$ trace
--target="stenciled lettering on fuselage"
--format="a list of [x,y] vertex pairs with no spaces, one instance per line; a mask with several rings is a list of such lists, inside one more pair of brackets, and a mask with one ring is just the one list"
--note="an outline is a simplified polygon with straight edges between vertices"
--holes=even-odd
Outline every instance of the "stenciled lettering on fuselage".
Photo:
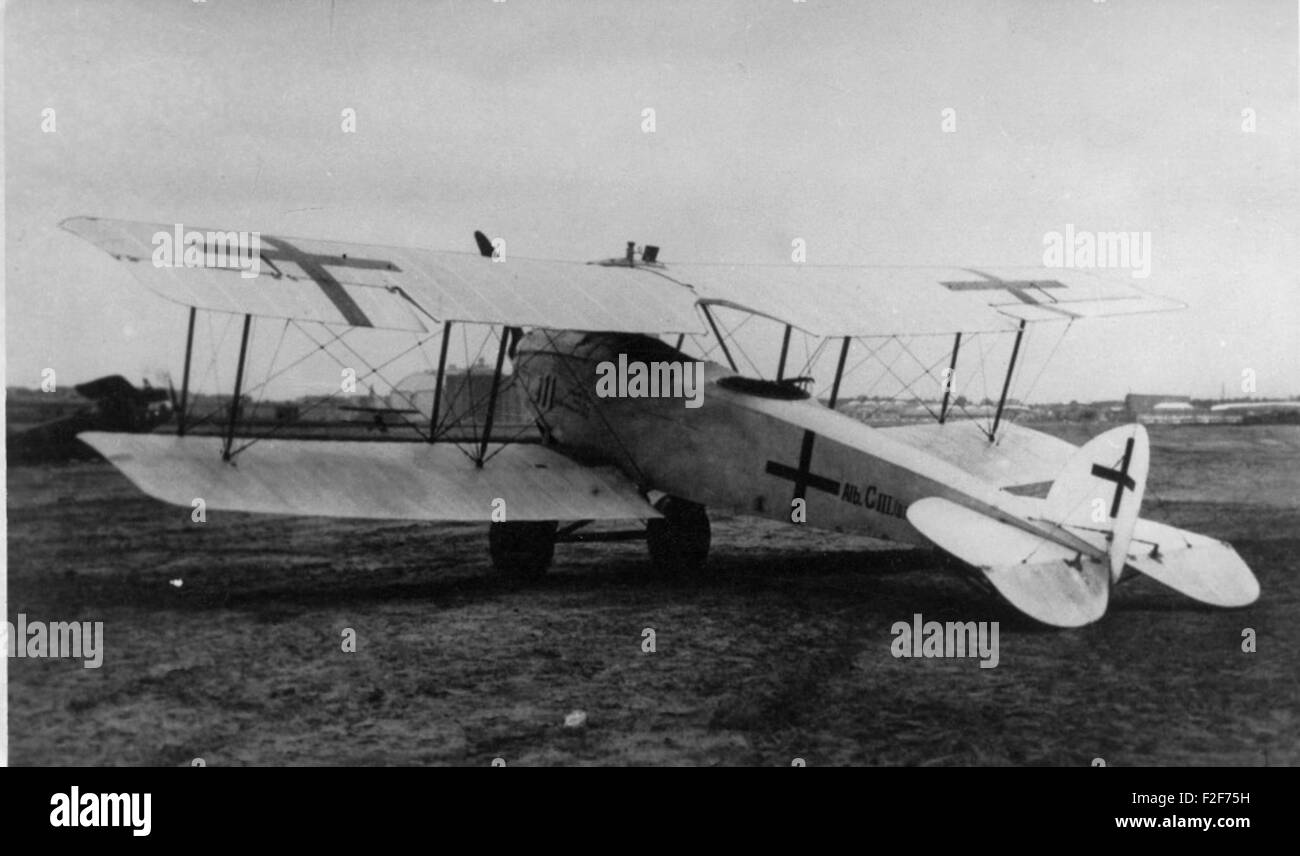
[[880,490],[873,483],[862,486],[848,482],[844,482],[840,495],[841,501],[873,510],[879,513],[900,518],[905,518],[906,504],[891,495]]
[[833,479],[812,472],[811,463],[816,434],[807,429],[803,435],[798,467],[771,460],[766,462],[766,474],[794,482],[794,499],[805,499],[809,487],[825,492],[838,495],[842,501],[889,516],[905,518],[906,505],[891,495],[883,492],[873,483],[861,487],[850,482],[838,482]]

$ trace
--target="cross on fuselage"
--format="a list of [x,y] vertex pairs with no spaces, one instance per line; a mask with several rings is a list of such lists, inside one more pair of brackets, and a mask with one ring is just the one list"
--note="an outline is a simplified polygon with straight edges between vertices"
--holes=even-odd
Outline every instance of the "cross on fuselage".
[[813,474],[810,470],[813,446],[816,436],[813,431],[805,431],[802,442],[798,469],[770,460],[766,462],[766,473],[794,482],[794,499],[805,499],[807,488],[811,487],[838,496],[841,484],[835,480]]
[[348,258],[346,253],[338,256],[309,254],[282,238],[261,236],[260,259],[269,263],[273,271],[272,276],[277,279],[286,275],[276,267],[275,262],[291,262],[297,265],[322,291],[350,325],[368,327],[373,325],[370,319],[337,279],[330,273],[327,267],[339,267],[359,269],[400,271],[392,262],[380,260]]
[[1117,517],[1123,491],[1126,487],[1130,491],[1136,491],[1136,484],[1134,479],[1128,475],[1128,470],[1134,445],[1134,440],[1131,436],[1127,441],[1120,468],[1118,469],[1103,467],[1097,463],[1092,466],[1091,474],[1095,477],[1114,482],[1116,486],[1110,511],[1110,518]]

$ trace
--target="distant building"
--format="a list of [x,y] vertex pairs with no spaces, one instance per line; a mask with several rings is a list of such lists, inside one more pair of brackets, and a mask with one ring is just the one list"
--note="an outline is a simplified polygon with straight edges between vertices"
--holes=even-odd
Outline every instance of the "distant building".
[[1236,424],[1242,421],[1242,413],[1219,412],[1206,406],[1207,402],[1194,402],[1188,396],[1131,394],[1125,398],[1125,411],[1128,419],[1151,424]]
[[[493,376],[493,369],[481,363],[466,370],[449,369],[444,378],[439,423],[449,422],[472,429],[485,423],[490,399]],[[530,425],[535,419],[522,384],[514,383],[514,375],[503,375],[498,390],[493,423],[500,429]],[[391,406],[415,408],[420,414],[420,419],[427,423],[432,408],[437,377],[435,372],[418,372],[399,381],[387,399]]]
[[1300,424],[1300,400],[1268,400],[1252,401],[1225,402],[1213,405],[1211,409],[1212,414],[1220,420],[1239,421],[1243,424]]
[[1127,421],[1151,422],[1178,421],[1191,421],[1196,411],[1189,396],[1142,394],[1129,393],[1124,399],[1123,411]]
[[[389,393],[380,394],[372,389],[363,394],[304,397],[295,402],[279,404],[272,410],[244,411],[244,417],[267,421],[294,421],[310,423],[363,424],[373,429],[400,428],[427,431],[437,380],[436,372],[416,372],[397,382]],[[491,393],[493,369],[480,363],[467,369],[449,367],[443,379],[443,390],[439,405],[439,423],[444,429],[454,428],[454,433],[476,433],[485,425]],[[533,424],[534,414],[521,385],[516,383],[513,375],[503,374],[498,391],[494,415],[495,432],[515,433]]]

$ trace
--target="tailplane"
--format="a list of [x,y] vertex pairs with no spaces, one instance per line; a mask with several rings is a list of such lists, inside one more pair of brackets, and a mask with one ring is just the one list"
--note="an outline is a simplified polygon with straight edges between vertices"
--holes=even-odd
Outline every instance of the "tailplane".
[[991,585],[1013,606],[1039,621],[1059,627],[1079,627],[1100,619],[1107,609],[1111,585],[1124,569],[1139,511],[1150,458],[1146,429],[1136,424],[1114,428],[1076,450],[1042,502],[1007,501],[1006,505],[965,505],[940,497],[925,498],[908,505],[907,520],[938,547],[980,570]]
[[1040,622],[1059,627],[1079,627],[1097,620],[1107,611],[1110,581],[1106,554],[1085,545],[1069,546],[1047,538],[1020,523],[1000,519],[943,498],[931,497],[910,504],[906,513],[910,523],[940,548],[976,568],[1011,605]]
[[1138,518],[1149,466],[1148,434],[1140,423],[1115,428],[1094,438],[1074,453],[1042,501],[1008,496],[1008,502],[960,502],[933,496],[909,504],[907,520],[935,545],[977,569],[1010,604],[1039,621],[1061,627],[1078,627],[1099,619],[1107,609],[1111,588],[1126,568],[1140,572],[1198,601],[1222,607],[1246,606],[1259,598],[1257,579],[1232,547],[1215,539]]
[[1134,532],[1126,567],[1140,572],[1197,601],[1220,607],[1239,607],[1249,605],[1259,598],[1260,588],[1258,581],[1244,561],[1230,545],[1206,536],[1147,520],[1139,520]]

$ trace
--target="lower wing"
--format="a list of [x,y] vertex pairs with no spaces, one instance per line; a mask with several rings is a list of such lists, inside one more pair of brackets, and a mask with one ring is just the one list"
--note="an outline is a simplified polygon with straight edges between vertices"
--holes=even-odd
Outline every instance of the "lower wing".
[[481,468],[455,445],[402,442],[388,443],[262,439],[241,450],[233,462],[222,461],[220,437],[86,432],[78,436],[116,466],[142,491],[160,500],[189,508],[200,498],[208,509],[311,516],[438,521],[510,521],[643,519],[660,517],[630,480],[615,468],[584,466],[552,450],[533,444],[489,445],[489,461]]

